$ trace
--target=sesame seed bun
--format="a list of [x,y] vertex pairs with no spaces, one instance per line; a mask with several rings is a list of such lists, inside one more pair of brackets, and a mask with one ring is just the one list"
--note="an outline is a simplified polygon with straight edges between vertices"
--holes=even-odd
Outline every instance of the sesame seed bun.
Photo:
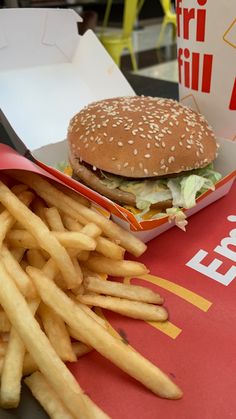
[[87,106],[74,116],[70,122],[67,135],[69,146],[70,160],[75,173],[84,183],[99,191],[94,185],[95,181],[88,178],[81,167],[84,163],[91,166],[95,172],[99,169],[112,174],[130,178],[142,178],[167,177],[174,174],[204,167],[215,159],[217,152],[216,140],[213,131],[203,116],[175,101],[170,99],[134,96],[135,97],[122,97],[98,101]]

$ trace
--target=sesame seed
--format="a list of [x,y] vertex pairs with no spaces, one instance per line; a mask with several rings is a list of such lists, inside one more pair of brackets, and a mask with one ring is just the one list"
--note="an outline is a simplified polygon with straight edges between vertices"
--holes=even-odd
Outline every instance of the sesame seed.
[[148,172],[148,171],[145,167],[144,169],[144,172],[147,176]]
[[170,163],[174,162],[175,159],[174,156],[170,156],[168,159],[168,163],[170,164]]
[[123,145],[123,143],[119,141],[118,143],[117,143],[119,147],[122,147]]
[[129,163],[127,162],[125,162],[123,166],[125,169],[127,167]]
[[133,154],[136,155],[138,154],[138,150],[136,149],[134,149]]
[[144,163],[140,162],[139,165],[139,166],[142,170],[143,167],[143,164]]
[[165,142],[162,142],[161,144],[164,149],[165,147]]
[[145,154],[144,157],[146,158],[150,158],[152,156],[149,154]]
[[187,149],[191,149],[191,145],[187,145],[186,147]]
[[174,145],[171,147],[171,151],[175,151],[175,147]]
[[154,146],[158,148],[160,147],[159,143],[154,143]]
[[134,144],[134,141],[132,140],[128,140],[128,144]]
[[146,145],[147,149],[150,149],[151,145],[150,143],[146,143],[148,144]]

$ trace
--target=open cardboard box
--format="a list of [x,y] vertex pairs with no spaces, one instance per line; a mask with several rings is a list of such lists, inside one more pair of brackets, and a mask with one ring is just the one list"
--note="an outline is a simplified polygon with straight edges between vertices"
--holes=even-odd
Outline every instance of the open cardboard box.
[[[102,46],[93,32],[88,31],[82,36],[78,36],[77,22],[81,20],[77,13],[71,10],[37,9],[1,9],[0,17],[0,118],[17,150],[24,154],[30,153],[34,158],[36,163],[50,173],[91,200],[111,213],[112,218],[146,242],[173,226],[175,222],[169,222],[168,217],[155,220],[144,221],[139,223],[132,213],[58,171],[56,167],[67,158],[66,134],[70,119],[76,113],[85,105],[93,101],[105,98],[126,95],[134,95],[135,93],[125,78]],[[196,207],[186,211],[188,217],[228,193],[236,175],[234,155],[236,150],[236,144],[223,139],[218,139],[221,145],[220,153],[215,165],[216,169],[222,173],[224,177],[216,186],[216,190],[207,192],[199,198]]]

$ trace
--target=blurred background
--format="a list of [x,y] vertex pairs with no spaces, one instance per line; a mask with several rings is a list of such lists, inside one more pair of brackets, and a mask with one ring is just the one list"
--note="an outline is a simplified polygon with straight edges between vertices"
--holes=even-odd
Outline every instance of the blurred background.
[[80,34],[85,33],[87,29],[92,29],[97,35],[104,46],[122,71],[126,74],[131,72],[140,76],[170,81],[177,82],[178,78],[176,54],[176,17],[174,7],[174,1],[168,0],[100,0],[95,1],[85,0],[0,0],[0,8],[6,7],[63,8],[72,8],[83,17],[83,23],[78,24],[78,30]]

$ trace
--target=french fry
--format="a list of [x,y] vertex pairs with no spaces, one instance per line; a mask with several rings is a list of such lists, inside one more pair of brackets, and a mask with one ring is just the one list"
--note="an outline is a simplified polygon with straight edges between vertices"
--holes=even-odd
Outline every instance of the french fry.
[[79,358],[83,356],[92,351],[92,348],[88,346],[81,342],[73,342],[72,345],[73,350],[76,356],[76,358]]
[[179,399],[182,395],[182,391],[170,380],[168,376],[146,359],[120,340],[113,337],[107,331],[76,305],[73,301],[40,271],[32,267],[28,267],[27,272],[31,277],[43,301],[61,316],[68,325],[82,336],[83,340],[123,370],[134,378],[142,383],[156,394],[162,397],[166,398]]
[[61,192],[44,178],[32,173],[30,177],[22,173],[19,174],[17,174],[17,179],[30,186],[42,198],[49,204],[56,207],[66,214],[78,220],[81,215],[83,217],[82,224],[87,224],[87,222],[93,222],[101,228],[106,236],[118,241],[122,246],[132,254],[139,257],[146,249],[146,245],[133,235],[116,224],[102,215],[89,208],[86,207],[77,201]]
[[46,206],[45,202],[40,198],[37,196],[34,200],[31,206],[33,212],[43,221],[46,226],[48,226],[47,221],[46,219],[44,209],[45,211]]
[[[32,314],[23,296],[21,295],[14,282],[8,274],[0,260],[0,303],[4,309],[12,325],[16,329],[26,348],[34,359],[43,374],[55,392],[61,396],[62,401],[75,418],[87,418],[91,419],[95,417],[100,419],[108,417],[89,399],[89,397],[83,393],[78,383],[70,372],[58,356]],[[49,282],[53,282],[48,279]]]
[[28,263],[28,264],[40,269],[44,267],[46,262],[46,261],[40,250],[36,249],[31,249],[26,252],[26,255]]
[[[1,379],[0,396],[1,406],[7,408],[14,408],[18,406],[20,400],[21,384],[21,380],[22,376],[23,366],[25,351],[25,346],[14,327],[12,327],[10,333],[9,339],[5,356],[2,368]],[[31,302],[30,309],[33,315],[36,311],[40,302],[37,298],[36,300]]]
[[149,273],[146,266],[141,263],[135,261],[119,260],[113,260],[111,264],[111,259],[98,255],[100,256],[91,256],[85,263],[86,267],[90,270],[99,273],[105,273],[112,276],[138,276]]
[[52,258],[50,258],[45,264],[42,270],[46,276],[52,280],[54,280],[57,285],[62,289],[66,289],[67,288],[65,282],[61,276],[58,268],[56,264]]
[[[58,244],[67,248],[75,248],[81,250],[95,250],[96,246],[95,240],[89,237],[82,233],[78,232],[61,232],[51,231],[50,234],[52,238],[58,240]],[[17,247],[23,247],[29,249],[39,249],[41,248],[40,244],[34,236],[34,235],[27,231],[18,230],[12,229],[7,235],[7,240],[12,246]]]
[[10,249],[12,256],[16,259],[18,263],[20,263],[24,255],[26,249],[25,249],[22,247],[18,247],[16,248],[12,248]]
[[[26,376],[31,374],[37,370],[38,368],[37,364],[35,362],[29,353],[26,353],[25,355],[23,367],[23,376]],[[73,342],[72,344],[72,348],[76,358],[77,359],[83,356],[92,351],[92,348],[88,346],[81,342]],[[1,373],[1,363],[0,365],[0,375]]]
[[79,287],[80,289],[80,287],[81,284],[83,280],[83,276],[82,272],[78,259],[76,257],[72,257],[72,261],[74,265],[74,267],[77,273],[77,279],[79,286],[78,288],[77,286],[77,288],[72,291],[75,293],[77,293]]
[[81,251],[76,255],[78,260],[80,261],[84,261],[88,260],[89,256],[90,256],[90,252],[85,250],[84,250],[82,251]]
[[61,400],[52,388],[48,383],[44,376],[39,372],[37,371],[28,377],[24,381],[29,388],[36,399],[37,399],[44,409],[52,419],[73,419],[74,417],[68,410],[64,405]]
[[83,295],[78,295],[77,300],[84,304],[104,308],[132,318],[137,319],[148,321],[164,321],[168,319],[168,314],[164,307],[161,307],[157,305],[145,303],[138,301],[133,301],[122,298],[106,296],[85,294]]
[[97,238],[97,242],[96,251],[104,256],[108,258],[117,260],[121,260],[124,258],[125,250],[124,248],[104,237],[101,236]]
[[9,332],[11,328],[11,325],[7,317],[5,312],[2,309],[0,312],[0,332]]
[[47,222],[49,226],[52,231],[61,231],[61,232],[65,231],[65,229],[59,212],[56,207],[53,207],[47,208],[45,206],[44,211]]
[[50,342],[52,346],[63,361],[69,361],[71,362],[76,361],[76,357],[73,351],[72,346],[68,332],[64,322],[52,309],[41,302],[38,312],[42,321],[43,327]]
[[95,250],[96,246],[96,241],[92,238],[81,232],[61,232],[53,231],[52,233],[54,237],[56,237],[60,243],[64,246],[68,248],[76,248],[84,250]]
[[34,298],[36,295],[36,291],[34,285],[29,277],[26,272],[25,272],[9,250],[5,245],[2,245],[2,247],[0,251],[0,257],[1,257],[5,267],[8,272],[12,277],[23,295],[29,298]]
[[80,341],[87,346],[90,347],[89,343],[88,342],[78,330],[76,330],[73,328],[69,326],[68,327],[68,332],[71,337],[79,341]]
[[106,321],[99,316],[87,305],[83,303],[80,303],[79,298],[74,298],[76,297],[71,294],[68,295],[76,302],[76,303],[80,308],[81,309],[98,323],[105,328],[107,328],[107,326]]
[[[12,227],[15,223],[16,222],[15,218],[11,215],[9,211],[5,209],[0,215],[0,248],[4,239],[7,233]],[[27,206],[29,206],[32,201],[34,197],[33,193],[29,191],[24,191],[19,194],[19,199]]]
[[62,218],[64,226],[70,231],[75,231],[79,232],[83,228],[83,224],[81,224],[75,219],[68,215],[64,213],[62,213]]
[[7,346],[7,342],[5,342],[1,340],[0,343],[0,358],[4,357],[6,352]]
[[43,249],[47,251],[56,262],[65,280],[70,288],[77,286],[77,275],[72,262],[68,254],[65,249],[51,233],[47,227],[38,216],[37,216],[25,205],[18,199],[4,183],[0,182],[0,200],[8,210],[15,218],[16,220],[20,221],[29,232],[34,235],[37,241]]
[[131,300],[144,302],[148,303],[159,304],[163,304],[164,300],[159,294],[145,287],[117,282],[115,281],[104,281],[94,276],[95,277],[85,277],[83,284],[86,290],[101,294],[117,297],[124,298]]
[[55,276],[59,273],[59,270],[55,262],[51,257],[45,264],[43,268],[43,271],[46,276],[52,280],[54,280]]
[[[44,211],[48,224],[51,230],[57,232],[64,232],[66,231],[63,224],[60,214],[56,207],[51,207],[49,208],[45,208]],[[81,283],[83,279],[82,272],[78,261],[76,257],[78,253],[78,249],[73,249],[73,252],[71,249],[67,249],[69,254],[71,258],[75,269],[77,273],[77,276],[78,284],[82,284]],[[63,245],[67,244],[64,241]],[[94,248],[94,244],[93,242],[93,246]],[[34,265],[32,264],[32,266],[36,266]],[[83,240],[83,235],[82,238]]]
[[24,191],[28,190],[28,186],[27,185],[22,183],[23,184],[17,184],[12,187],[11,190],[14,194],[18,196],[19,195],[23,192],[26,192]]
[[5,408],[14,408],[18,406],[20,398],[21,383],[23,364],[25,349],[24,345],[22,341],[19,337],[15,329],[12,327],[10,334],[7,350],[5,355],[2,369],[1,380],[0,396],[1,406]]
[[101,235],[102,231],[96,224],[92,223],[88,223],[79,231],[84,234],[92,238],[97,238]]
[[[88,226],[92,224],[94,225],[96,224],[90,223],[88,224],[84,227],[75,220],[69,216],[64,214],[63,219],[64,224],[68,230],[73,231],[78,231],[83,232],[91,237],[95,237],[96,237],[96,241],[97,243],[96,247],[96,251],[101,254],[112,259],[122,260],[124,256],[125,250],[125,249],[108,239],[99,235],[97,237],[93,235],[94,236],[91,235],[91,231],[85,230],[84,229],[88,228]],[[100,231],[101,233],[101,228]]]
[[69,196],[76,201],[85,206],[89,208],[91,205],[90,201],[86,198],[72,189],[71,189],[66,186],[62,184],[57,184],[57,188],[64,193]]

